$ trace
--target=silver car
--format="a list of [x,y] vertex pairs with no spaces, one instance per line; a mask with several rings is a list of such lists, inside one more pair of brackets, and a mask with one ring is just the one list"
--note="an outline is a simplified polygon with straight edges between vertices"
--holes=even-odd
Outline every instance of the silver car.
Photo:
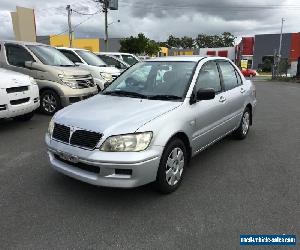
[[244,139],[247,135],[252,122],[256,103],[256,90],[251,81],[245,79],[237,67],[229,59],[214,57],[206,58],[198,57],[167,57],[154,59],[136,64],[127,70],[108,87],[103,93],[68,107],[58,112],[53,118],[50,123],[46,138],[50,160],[52,167],[62,173],[77,179],[94,185],[124,188],[131,188],[153,182],[162,193],[169,193],[177,189],[181,183],[190,158],[222,138],[231,133],[238,139]]

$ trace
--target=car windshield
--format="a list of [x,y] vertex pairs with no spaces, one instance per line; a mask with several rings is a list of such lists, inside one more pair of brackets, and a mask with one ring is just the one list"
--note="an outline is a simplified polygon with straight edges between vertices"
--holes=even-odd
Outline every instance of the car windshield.
[[122,57],[125,62],[131,66],[137,63],[138,62],[139,62],[134,56],[130,55],[123,54]]
[[142,98],[164,100],[182,100],[185,96],[191,81],[192,76],[197,63],[195,62],[159,62],[150,61],[146,62],[141,62],[133,66],[115,80],[111,85],[107,87],[103,94],[108,95],[113,95],[126,96],[138,98]]
[[54,48],[49,46],[39,45],[27,45],[27,46],[43,64],[47,65],[58,66],[71,67],[75,66],[73,62],[69,60],[66,56],[61,53],[61,52]]
[[76,53],[89,65],[94,66],[105,67],[106,65],[106,63],[96,55],[93,53],[89,51],[81,50],[76,50]]
[[100,55],[97,57],[99,57],[109,66],[113,66],[120,69],[126,69],[128,66],[124,63],[117,59],[111,56],[104,55]]

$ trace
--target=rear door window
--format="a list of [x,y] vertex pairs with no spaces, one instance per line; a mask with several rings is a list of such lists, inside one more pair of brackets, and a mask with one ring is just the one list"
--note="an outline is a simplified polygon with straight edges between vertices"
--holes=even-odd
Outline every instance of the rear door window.
[[223,82],[225,90],[230,90],[238,86],[239,84],[235,69],[231,63],[227,61],[219,61],[218,63],[220,67],[223,79]]

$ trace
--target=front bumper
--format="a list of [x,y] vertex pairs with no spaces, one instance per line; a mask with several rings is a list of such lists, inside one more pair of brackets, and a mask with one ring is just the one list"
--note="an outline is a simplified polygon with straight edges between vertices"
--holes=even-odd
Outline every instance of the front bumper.
[[[112,152],[102,152],[98,149],[92,150],[92,151],[79,148],[68,145],[52,140],[46,135],[46,141],[48,148],[48,152],[51,166],[56,170],[64,174],[84,182],[95,185],[100,186],[123,188],[131,188],[136,187],[155,181],[160,159],[164,147],[152,147],[143,152],[118,153]],[[57,156],[64,154],[76,157],[77,161],[82,164],[95,167],[100,169],[99,173],[92,172],[78,167],[73,163],[60,160]]]
[[62,106],[64,107],[79,101],[84,100],[97,94],[98,92],[97,86],[92,88],[82,89],[77,89],[70,91],[69,92],[69,93],[65,95],[60,97],[61,99]]

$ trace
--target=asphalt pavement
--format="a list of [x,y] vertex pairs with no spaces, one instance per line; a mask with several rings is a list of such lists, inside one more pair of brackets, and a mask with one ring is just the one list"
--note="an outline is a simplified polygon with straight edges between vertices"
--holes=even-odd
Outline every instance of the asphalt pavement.
[[[56,172],[49,167],[44,138],[50,118],[38,113],[32,121],[25,123],[10,121],[0,121],[0,249],[161,249],[255,249],[239,246],[239,234],[296,234],[299,248],[300,230],[300,84],[269,82],[256,82],[258,103],[253,126],[246,140],[238,141],[228,137],[203,152],[193,159],[187,171],[181,187],[174,194],[162,195],[153,190],[151,185],[129,190],[105,188],[92,186],[67,177]],[[280,248],[273,249],[289,249],[285,247]],[[267,247],[258,249],[272,249]]]

